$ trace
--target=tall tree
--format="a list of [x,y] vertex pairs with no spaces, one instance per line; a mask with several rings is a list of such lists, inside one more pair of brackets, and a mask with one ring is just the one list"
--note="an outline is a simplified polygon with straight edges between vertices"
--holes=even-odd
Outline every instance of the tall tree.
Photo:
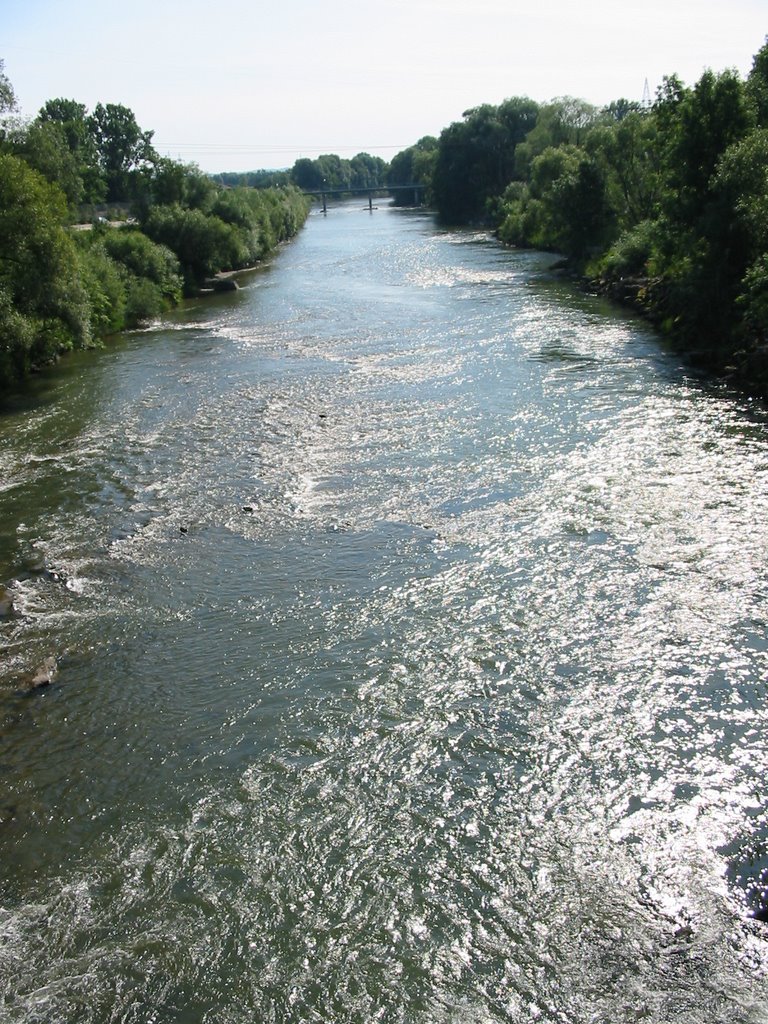
[[678,79],[666,80],[666,88],[655,108],[663,160],[666,189],[665,211],[674,221],[692,224],[702,212],[709,196],[710,185],[720,157],[730,145],[742,139],[754,124],[754,116],[748,102],[744,84],[734,70],[717,74],[707,69],[693,89],[682,89]]
[[104,173],[107,184],[107,199],[112,200],[123,200],[131,198],[135,190],[132,186],[139,171],[157,160],[157,155],[151,144],[153,132],[140,130],[132,110],[120,104],[108,104],[104,106],[99,102],[87,121],[97,151],[99,163]]
[[39,112],[35,123],[47,130],[56,129],[63,134],[70,152],[76,163],[82,184],[81,202],[98,203],[106,199],[106,179],[100,166],[94,138],[91,132],[86,106],[72,99],[56,98],[46,102]]
[[50,182],[59,186],[64,193],[71,210],[84,200],[84,187],[81,167],[76,156],[69,147],[64,129],[60,124],[53,122],[42,122],[38,120],[25,127],[13,148],[16,153],[24,158],[28,164],[40,173]]
[[454,122],[441,133],[432,182],[435,203],[442,219],[457,223],[486,219],[486,201],[499,195],[514,176],[515,150],[535,124],[538,105],[527,97],[515,97],[497,107],[487,104],[465,111],[462,122]]
[[768,40],[754,57],[752,68],[747,81],[747,89],[749,97],[754,106],[756,116],[759,127],[768,127]]

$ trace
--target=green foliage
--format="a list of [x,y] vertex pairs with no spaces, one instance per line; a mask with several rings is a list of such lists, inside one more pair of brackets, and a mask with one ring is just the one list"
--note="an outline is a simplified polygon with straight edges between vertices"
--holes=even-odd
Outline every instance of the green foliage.
[[335,154],[324,154],[315,159],[301,158],[295,162],[290,173],[290,181],[300,189],[309,192],[325,192],[329,194],[340,195],[352,189],[380,189],[386,186],[388,166],[381,158],[365,153],[359,153],[350,160],[344,159]]
[[178,261],[170,250],[153,242],[138,230],[127,228],[118,230],[106,229],[78,235],[78,258],[80,275],[90,300],[91,329],[94,337],[101,337],[139,324],[155,317],[181,299],[182,283]]
[[597,269],[604,280],[614,282],[626,277],[648,277],[651,260],[656,247],[657,226],[654,220],[649,219],[640,222],[622,233],[603,256]]
[[466,111],[461,122],[455,122],[441,132],[432,178],[432,191],[436,207],[443,221],[456,223],[485,220],[488,201],[499,195],[514,175],[516,149],[535,124],[538,106],[525,96],[506,100],[498,108],[488,104]]
[[158,317],[167,307],[160,289],[156,284],[146,278],[134,278],[128,280],[126,287],[126,326],[131,327]]
[[577,271],[589,267],[611,294],[637,303],[686,350],[712,367],[734,373],[768,395],[768,43],[758,53],[746,83],[730,70],[719,74],[707,70],[691,89],[673,75],[664,79],[651,110],[621,100],[597,114],[576,102],[558,101],[540,111],[536,125],[516,150],[515,175],[491,206],[497,218],[499,238],[510,244],[538,246],[566,253]]
[[268,254],[280,241],[293,236],[303,223],[308,212],[308,202],[296,188],[276,190],[233,189],[215,193],[209,212],[176,204],[151,207],[141,227],[149,238],[168,247],[178,258],[183,272],[185,292],[192,293],[207,279],[220,271],[248,267]]
[[631,110],[619,119],[595,125],[585,139],[585,149],[599,164],[604,174],[608,201],[615,215],[618,229],[630,230],[638,223],[653,216],[657,212],[661,182],[655,119],[643,111]]
[[85,190],[81,169],[76,156],[70,148],[64,127],[57,122],[37,120],[23,130],[13,141],[11,151],[24,158],[27,164],[36,170],[51,183],[57,185],[63,192],[72,212],[84,200]]
[[753,350],[762,352],[763,361],[768,353],[768,253],[763,252],[744,275],[741,291],[737,298],[737,303],[741,313],[746,335],[752,342]]
[[599,122],[619,123],[631,115],[642,113],[642,105],[634,101],[630,101],[624,98],[621,98],[604,107],[600,113]]
[[702,211],[710,195],[710,184],[720,158],[728,147],[745,136],[754,123],[743,84],[735,73],[730,70],[717,75],[707,70],[693,90],[676,90],[672,98],[663,101],[657,115],[660,121],[660,139],[665,188],[662,194],[662,201],[667,216],[684,223],[691,223]]
[[127,326],[126,319],[126,291],[125,280],[117,265],[107,254],[102,245],[89,244],[90,240],[85,239],[78,248],[78,266],[80,277],[89,299],[89,318],[91,333],[94,338],[101,338],[117,332]]
[[[432,203],[431,185],[438,154],[438,140],[433,136],[425,136],[414,145],[396,154],[389,166],[386,177],[386,185],[392,188],[417,184],[423,186],[424,200],[428,205]],[[396,205],[408,205],[413,199],[413,193],[398,190],[393,192]]]
[[303,158],[296,161],[291,172],[291,180],[299,188],[306,191],[325,191],[332,194],[340,194],[352,187],[353,173],[350,161],[344,160],[335,154],[324,154],[315,159]]
[[178,260],[172,251],[165,246],[157,244],[139,230],[131,228],[125,228],[118,230],[106,230],[101,241],[101,246],[111,260],[118,264],[133,277],[147,280],[156,286],[161,297],[168,304],[175,304],[181,297],[182,282]]
[[185,165],[184,187],[182,204],[188,208],[200,210],[205,213],[210,212],[215,199],[219,191],[211,178],[194,165]]
[[[79,201],[85,203],[101,203],[106,197],[107,186],[103,171],[99,164],[97,148],[90,127],[85,105],[69,99],[58,98],[49,101],[41,108],[35,123],[42,128],[58,129],[63,135],[73,163],[80,179],[81,197]],[[71,189],[63,188],[70,195]]]
[[176,203],[170,206],[156,206],[151,209],[143,225],[143,230],[151,239],[168,247],[177,255],[183,271],[187,290],[192,290],[202,284],[204,279],[227,267],[241,266],[245,255],[243,247],[238,246],[236,230],[217,217],[207,215],[198,209],[186,209]]
[[225,172],[213,175],[212,179],[217,185],[230,188],[243,187],[262,189],[286,187],[291,183],[291,175],[289,170],[269,170],[263,169],[246,172]]
[[598,109],[582,100],[567,96],[556,99],[539,109],[534,123],[516,149],[515,156],[515,171],[517,176],[524,178],[528,176],[534,160],[547,149],[568,145],[578,145],[582,144],[590,127],[599,121]]
[[517,244],[525,243],[562,252],[581,261],[602,248],[613,234],[614,218],[607,194],[605,175],[599,163],[575,145],[549,147],[532,161],[529,186],[506,191],[502,207],[504,216],[498,233],[503,240]]
[[753,108],[754,115],[759,127],[768,127],[768,40],[754,57],[753,66],[747,81],[747,94]]
[[291,171],[291,179],[294,184],[301,189],[307,191],[315,191],[323,188],[323,176],[321,170],[316,161],[309,158],[299,158],[295,162]]
[[7,310],[5,318],[9,326],[14,352],[4,357],[3,364],[13,370],[12,380],[17,379],[32,366],[48,360],[62,351],[86,344],[90,341],[88,300],[77,271],[77,263],[73,243],[63,226],[66,216],[66,204],[63,194],[20,158],[3,153],[0,157],[0,291]]
[[350,185],[354,188],[373,188],[378,189],[386,183],[387,163],[382,159],[363,152],[354,156],[350,162]]
[[98,164],[104,175],[107,186],[107,199],[111,201],[134,198],[141,186],[141,172],[147,164],[152,164],[158,157],[151,145],[152,133],[140,130],[132,110],[120,104],[98,104],[86,122],[96,151]]
[[147,207],[152,202],[160,205],[183,204],[188,195],[190,170],[182,164],[167,158],[159,158],[154,165],[151,187],[148,194],[145,198]]
[[0,115],[8,113],[16,109],[16,99],[13,87],[6,75],[4,69],[4,60],[0,59]]
[[21,381],[29,370],[30,354],[35,338],[36,322],[33,317],[23,315],[16,307],[12,295],[4,285],[0,285],[0,385],[6,388]]

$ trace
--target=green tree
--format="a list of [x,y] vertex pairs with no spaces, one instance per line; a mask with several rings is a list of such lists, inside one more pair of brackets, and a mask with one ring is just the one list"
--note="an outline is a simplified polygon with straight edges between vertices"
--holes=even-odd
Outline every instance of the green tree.
[[386,162],[382,159],[363,152],[354,156],[350,162],[350,168],[351,174],[350,183],[353,188],[379,188],[384,186],[386,180],[387,166]]
[[[393,188],[394,202],[398,205],[408,205],[414,201],[419,201],[414,197],[419,196],[420,200],[430,204],[432,200],[431,186],[438,152],[438,139],[433,136],[424,136],[414,145],[406,148],[394,156],[387,169],[386,180],[387,186]],[[418,193],[402,190],[401,186],[410,186],[418,184],[425,187]]]
[[50,182],[57,185],[65,195],[69,206],[72,211],[84,200],[84,186],[81,168],[75,155],[70,149],[64,129],[60,124],[51,121],[43,122],[38,120],[25,127],[11,149]]
[[538,109],[535,122],[523,141],[517,146],[515,156],[515,175],[523,179],[528,178],[533,160],[547,149],[567,145],[582,145],[589,129],[598,122],[600,114],[597,108],[583,100],[565,95]]
[[169,158],[161,157],[154,164],[151,190],[150,194],[151,202],[159,205],[184,204],[187,192],[188,169],[182,164]]
[[635,114],[641,113],[643,108],[639,103],[622,98],[612,102],[602,109],[600,116],[600,120],[610,123],[619,123],[629,116]]
[[291,178],[294,184],[301,189],[307,191],[316,191],[323,188],[323,178],[320,169],[317,165],[316,161],[308,158],[298,158],[294,164],[291,173]]
[[178,260],[172,251],[166,246],[154,242],[139,230],[131,228],[123,228],[119,230],[105,230],[101,244],[104,250],[113,261],[121,266],[134,277],[146,279],[158,288],[160,295],[169,305],[173,305],[181,298],[182,282]]
[[86,233],[82,233],[83,237],[77,250],[78,270],[80,279],[89,297],[89,320],[91,335],[95,338],[101,338],[119,331],[127,327],[126,318],[127,295],[124,277],[117,265],[107,254],[101,245],[92,243],[90,238],[85,237]]
[[139,171],[158,160],[151,143],[153,132],[140,130],[132,110],[120,104],[108,104],[104,106],[99,102],[88,119],[88,125],[96,150],[99,164],[104,174],[107,185],[107,197],[110,201],[131,199],[136,195],[138,183],[142,181]]
[[13,87],[4,70],[4,60],[0,59],[0,115],[3,115],[16,109],[16,99]]
[[31,366],[45,361],[62,351],[87,344],[90,340],[89,308],[87,297],[77,272],[77,261],[72,240],[62,225],[67,216],[64,195],[16,155],[2,154],[0,158],[0,293],[9,334],[0,338],[0,379],[5,386],[22,378]]
[[487,104],[465,111],[462,122],[455,122],[441,132],[432,178],[434,201],[440,215],[446,221],[460,223],[487,219],[487,200],[499,196],[514,175],[516,149],[535,124],[538,106],[526,97],[517,97],[506,101],[498,107]]
[[501,204],[504,217],[498,229],[501,240],[562,252],[582,266],[587,257],[600,252],[615,232],[615,216],[609,200],[605,174],[599,163],[578,146],[569,144],[545,149],[533,162],[529,184],[507,189]]
[[216,197],[219,191],[210,177],[193,164],[187,164],[185,168],[185,180],[183,205],[190,209],[195,209],[207,213],[211,210]]
[[760,127],[768,127],[768,40],[754,57],[752,68],[747,81],[747,93],[753,107],[757,123]]
[[197,209],[185,209],[178,205],[151,208],[142,229],[152,240],[168,247],[177,255],[183,271],[186,291],[194,291],[208,277],[224,269],[236,268],[247,264],[247,249],[238,236],[236,229],[215,216],[210,216]]
[[664,208],[667,215],[675,221],[691,225],[702,212],[710,194],[709,187],[720,157],[730,145],[742,139],[754,124],[754,117],[749,105],[744,85],[735,72],[727,71],[717,74],[708,69],[692,90],[681,88],[676,78],[665,81],[666,94],[661,97],[655,108],[662,156],[665,187]]
[[653,217],[657,211],[661,182],[656,123],[654,118],[645,111],[631,110],[620,118],[601,123],[591,129],[586,138],[585,149],[597,162],[603,170],[610,202],[616,213],[618,228],[627,230],[644,220]]
[[93,204],[103,202],[106,197],[107,188],[104,173],[99,162],[99,156],[90,128],[86,106],[72,99],[56,98],[46,102],[37,115],[36,123],[50,129],[57,128],[62,132],[77,169],[77,173],[81,181],[82,197],[77,201]]

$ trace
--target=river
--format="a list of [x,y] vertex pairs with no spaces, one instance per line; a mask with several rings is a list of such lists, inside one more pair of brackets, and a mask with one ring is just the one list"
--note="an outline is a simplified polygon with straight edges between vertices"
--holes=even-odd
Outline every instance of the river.
[[[505,250],[483,234],[438,229],[429,214],[350,202],[311,216],[301,235],[236,293],[201,300],[97,352],[72,357],[46,375],[0,419],[0,574],[16,613],[0,622],[0,1018],[4,1022],[423,1024],[677,1022],[751,1024],[768,1021],[768,925],[752,918],[768,880],[766,700],[768,693],[768,428],[762,409],[691,374],[645,325],[550,274],[547,255]],[[54,656],[59,666],[52,686],[27,691],[37,665]]]

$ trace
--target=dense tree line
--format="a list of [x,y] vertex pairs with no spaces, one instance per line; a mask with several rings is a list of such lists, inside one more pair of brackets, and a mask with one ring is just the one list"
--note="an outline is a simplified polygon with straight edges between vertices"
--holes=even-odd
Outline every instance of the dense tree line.
[[359,153],[350,160],[342,158],[335,154],[324,154],[315,159],[301,158],[295,162],[290,172],[291,181],[298,187],[307,191],[324,191],[330,194],[342,194],[352,189],[367,188],[377,189],[385,187],[388,166],[384,160],[366,153]]
[[386,189],[389,165],[381,158],[362,152],[349,160],[334,154],[325,154],[315,158],[298,158],[290,169],[273,171],[261,170],[237,173],[231,172],[216,175],[213,180],[228,186],[245,186],[259,188],[293,185],[304,191],[313,192],[325,192],[330,195],[341,195],[355,189]]
[[414,193],[402,190],[403,186],[416,185],[424,186],[421,193],[416,193],[426,205],[432,205],[434,201],[431,186],[438,150],[438,139],[433,136],[424,136],[414,145],[398,153],[391,162],[387,174],[387,185],[393,189],[394,202],[399,205],[409,205],[413,200]]
[[[692,88],[673,76],[666,78],[650,107],[619,99],[602,110],[576,98],[562,97],[542,106],[524,97],[474,108],[444,130],[420,168],[427,177],[431,198],[441,218],[448,223],[486,223],[508,244],[540,248],[564,254],[571,268],[614,296],[637,305],[688,352],[713,369],[733,375],[761,394],[768,395],[768,44],[758,52],[746,81],[732,71],[706,71]],[[415,147],[394,157],[391,167],[412,167]]]
[[[291,184],[259,190],[222,187],[197,168],[160,157],[152,147],[152,133],[141,130],[131,110],[119,104],[98,104],[92,113],[75,100],[49,100],[31,122],[17,118],[14,93],[0,63],[0,393],[18,384],[32,369],[69,350],[96,344],[104,336],[145,321],[199,290],[206,279],[221,271],[251,266],[300,229],[309,210],[306,198]],[[91,230],[75,230],[76,222],[100,209],[118,211],[125,224],[115,228],[99,217]]]
[[262,169],[245,172],[223,172],[212,175],[213,180],[220,185],[233,188],[240,186],[252,188],[266,188],[283,187],[292,183],[290,170],[276,170]]

